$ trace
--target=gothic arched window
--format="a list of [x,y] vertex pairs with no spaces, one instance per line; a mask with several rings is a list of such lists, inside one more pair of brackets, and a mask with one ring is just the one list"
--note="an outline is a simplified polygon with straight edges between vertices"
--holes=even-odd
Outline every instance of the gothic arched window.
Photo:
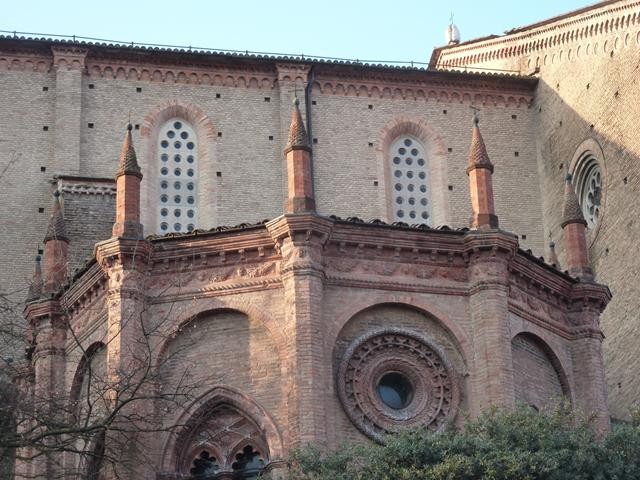
[[416,223],[431,224],[431,202],[429,168],[424,146],[412,136],[402,135],[391,144],[389,152],[389,162],[392,206],[391,204],[392,220],[411,224]]
[[157,229],[158,233],[181,232],[189,232],[196,228],[198,208],[197,193],[198,166],[197,149],[197,138],[193,127],[183,119],[173,118],[165,123],[160,129],[158,141],[158,159],[159,165],[158,186],[159,198],[157,212]]

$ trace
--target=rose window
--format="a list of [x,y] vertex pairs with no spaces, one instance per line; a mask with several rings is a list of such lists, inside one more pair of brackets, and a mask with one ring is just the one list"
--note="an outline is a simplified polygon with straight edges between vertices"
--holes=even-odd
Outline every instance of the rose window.
[[441,428],[447,421],[455,416],[459,399],[458,385],[453,370],[437,347],[433,346],[429,340],[414,332],[390,328],[372,332],[354,341],[347,350],[340,365],[337,380],[339,397],[348,416],[358,429],[376,441],[383,441],[386,434],[414,427],[421,426],[434,430]]
[[583,215],[589,228],[595,227],[598,223],[600,215],[602,192],[602,175],[599,164],[593,156],[589,154],[582,159],[577,165],[574,176],[574,184]]

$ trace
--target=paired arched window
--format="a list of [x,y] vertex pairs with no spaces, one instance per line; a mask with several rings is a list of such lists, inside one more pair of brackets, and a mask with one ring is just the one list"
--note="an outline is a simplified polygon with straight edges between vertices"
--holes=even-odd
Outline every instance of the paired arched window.
[[391,204],[392,220],[412,224],[431,224],[431,204],[429,167],[425,149],[421,142],[409,135],[402,135],[392,142],[388,153],[391,184]]
[[198,202],[198,174],[197,137],[193,128],[188,122],[179,118],[173,118],[160,127],[157,147],[159,167],[158,184],[157,231],[161,233],[178,232],[188,232],[196,229]]

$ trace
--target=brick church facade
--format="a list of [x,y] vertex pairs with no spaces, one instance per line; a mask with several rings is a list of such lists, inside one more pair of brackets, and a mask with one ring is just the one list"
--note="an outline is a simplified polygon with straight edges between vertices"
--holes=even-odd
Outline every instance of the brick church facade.
[[[92,439],[81,448],[94,454],[59,453],[15,465],[17,479],[37,474],[49,479],[79,471],[90,479],[122,475],[98,460],[116,449],[130,479],[251,478],[259,471],[281,476],[288,451],[307,442],[383,441],[386,434],[420,424],[434,430],[494,406],[512,407],[519,401],[540,409],[563,397],[594,414],[601,428],[609,428],[608,391],[616,401],[613,409],[621,418],[637,385],[609,380],[631,366],[628,339],[606,329],[617,322],[631,332],[639,317],[622,311],[635,305],[628,275],[637,260],[624,256],[624,268],[607,257],[618,255],[634,225],[622,203],[638,185],[637,166],[625,171],[635,153],[635,139],[618,146],[613,139],[624,136],[622,120],[591,120],[610,104],[593,91],[612,90],[620,111],[631,105],[631,87],[625,84],[624,56],[637,52],[640,12],[635,2],[605,3],[499,36],[435,49],[428,70],[279,58],[263,58],[9,38],[0,38],[0,82],[10,94],[2,99],[7,114],[0,121],[6,179],[28,169],[27,184],[7,181],[3,202],[49,213],[28,222],[15,213],[5,221],[9,255],[3,257],[4,283],[30,286],[25,307],[28,349],[21,384],[36,396],[63,399],[79,412],[92,399],[90,381],[118,384],[124,393],[148,364],[153,401],[138,401],[132,414],[154,420],[155,430],[124,438],[117,430]],[[593,74],[582,62],[619,69],[617,77],[587,82],[589,111],[581,111],[577,81],[565,86],[557,73],[571,67],[573,61],[582,76]],[[166,403],[187,384],[190,392],[179,405]],[[43,237],[42,256],[33,273],[33,248]],[[111,386],[102,393],[107,405],[118,404]],[[130,118],[119,158],[124,119]],[[616,285],[614,298],[604,283]]]

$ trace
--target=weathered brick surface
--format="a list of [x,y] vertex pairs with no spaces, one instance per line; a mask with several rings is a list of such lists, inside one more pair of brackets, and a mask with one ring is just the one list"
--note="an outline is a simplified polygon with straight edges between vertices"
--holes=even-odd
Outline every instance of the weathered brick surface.
[[640,93],[636,79],[640,38],[640,27],[637,2],[622,1],[593,8],[581,14],[551,22],[503,37],[443,50],[439,58],[440,65],[449,68],[458,65],[508,69],[530,74],[539,65],[539,81],[533,113],[539,164],[545,235],[556,240],[562,265],[566,262],[560,225],[562,208],[562,179],[567,170],[575,167],[575,160],[589,146],[582,143],[590,139],[603,172],[603,191],[600,226],[590,232],[589,246],[592,264],[597,280],[610,286],[614,298],[603,315],[602,324],[606,336],[604,347],[612,415],[625,418],[640,393],[640,381],[631,373],[639,367],[635,334],[640,324],[640,305],[635,280],[640,270],[640,257],[628,253],[635,251],[640,228],[635,215],[640,179],[637,166],[640,155],[640,144],[636,133],[636,99]]
[[559,400],[564,394],[562,384],[557,371],[544,349],[533,339],[523,336],[516,336],[512,341],[512,350],[515,397],[516,401],[541,409]]

